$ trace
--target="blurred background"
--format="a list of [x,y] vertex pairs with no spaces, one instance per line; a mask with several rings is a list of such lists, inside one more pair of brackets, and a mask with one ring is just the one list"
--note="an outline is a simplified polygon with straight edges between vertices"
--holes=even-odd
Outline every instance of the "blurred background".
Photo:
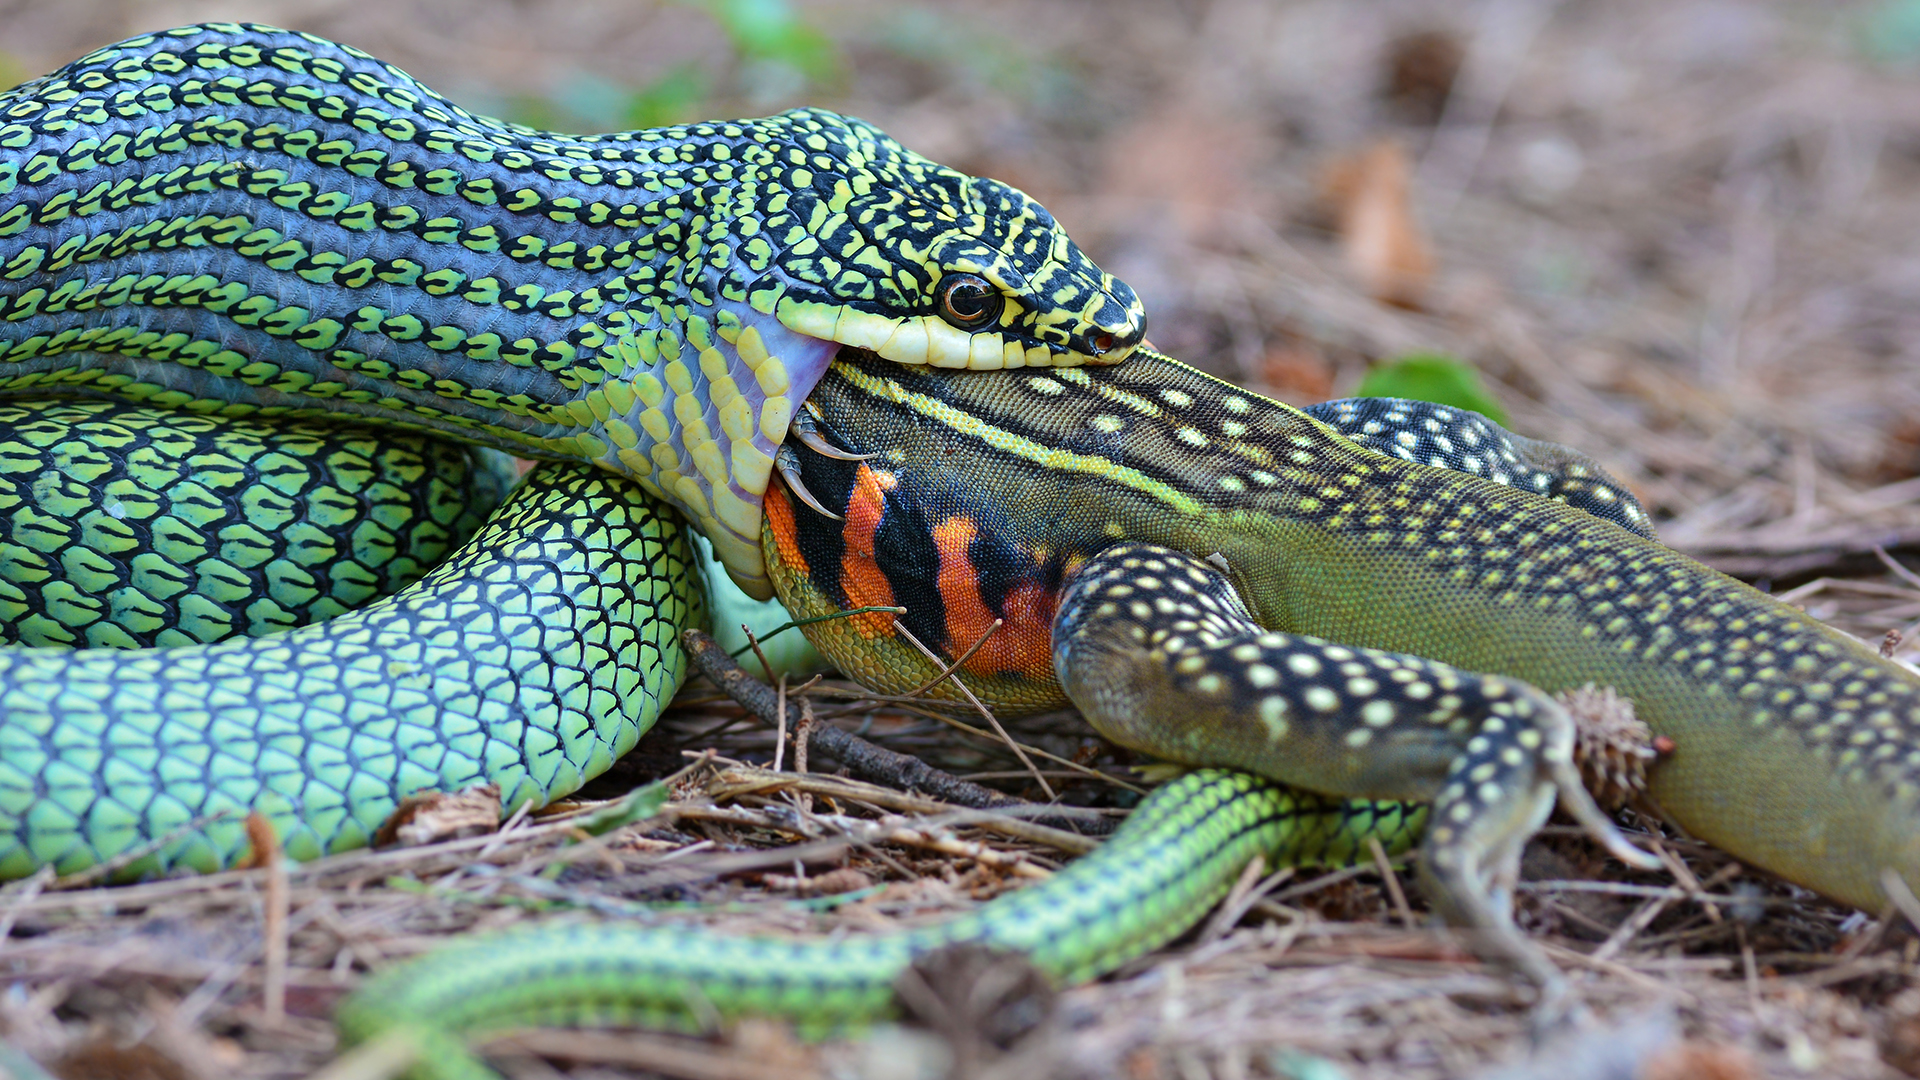
[[[1048,205],[1090,252],[1144,295],[1156,345],[1204,368],[1296,404],[1365,391],[1450,397],[1499,415],[1515,430],[1591,451],[1644,497],[1669,542],[1762,584],[1800,587],[1831,573],[1891,573],[1873,552],[1920,546],[1920,0],[1814,4],[1727,0],[1483,0],[1464,2],[1313,0],[274,0],[19,0],[0,4],[0,77],[17,82],[133,32],[207,19],[248,19],[313,31],[374,52],[474,110],[559,130],[606,130],[819,104],[866,117],[931,158],[1019,185]],[[1920,619],[1915,593],[1864,598],[1816,583],[1803,599],[1869,637]]]

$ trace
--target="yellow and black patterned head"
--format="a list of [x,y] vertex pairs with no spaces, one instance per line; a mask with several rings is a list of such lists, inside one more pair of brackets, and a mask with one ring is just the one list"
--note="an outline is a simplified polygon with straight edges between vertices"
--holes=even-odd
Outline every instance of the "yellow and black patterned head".
[[764,309],[771,289],[780,322],[796,333],[867,349],[900,363],[976,369],[1113,363],[1125,358],[1144,337],[1145,312],[1132,290],[1088,260],[1044,207],[1007,184],[958,172],[919,156],[865,122],[817,110],[797,110],[763,123],[761,137],[774,158],[760,169],[770,195],[764,227],[773,257],[767,273],[751,287],[756,308]]

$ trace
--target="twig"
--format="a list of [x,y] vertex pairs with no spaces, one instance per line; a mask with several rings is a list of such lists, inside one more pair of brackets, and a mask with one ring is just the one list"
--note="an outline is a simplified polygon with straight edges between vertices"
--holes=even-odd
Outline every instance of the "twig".
[[[979,841],[969,841],[946,835],[932,827],[916,827],[904,824],[905,818],[880,819],[878,830],[868,827],[860,838],[869,843],[883,842],[924,849],[960,857],[1016,876],[1043,879],[1051,876],[1051,872],[1027,859],[1024,854],[1003,852]],[[870,826],[876,823],[861,823]]]
[[257,811],[248,813],[245,824],[252,850],[249,860],[264,871],[266,882],[263,928],[264,976],[262,995],[263,1020],[269,1026],[279,1026],[285,1022],[290,902],[287,872],[279,840],[270,822]]
[[1737,921],[1733,924],[1741,955],[1743,971],[1747,988],[1749,1009],[1758,1010],[1760,1003],[1760,994],[1759,977],[1754,952],[1748,939],[1744,924]]
[[20,912],[56,878],[53,867],[48,864],[42,866],[32,875],[20,883],[18,888],[8,890],[12,895],[5,897],[7,904],[5,910],[0,913],[0,952],[4,951]]
[[[804,775],[808,770],[808,759],[809,741],[815,721],[811,698],[801,697],[801,719],[795,730],[795,755],[794,772]],[[799,796],[798,802],[802,812],[810,813],[813,809],[812,794],[802,792]]]
[[1368,836],[1367,841],[1375,863],[1382,876],[1390,896],[1395,911],[1403,926],[1409,929],[1418,929],[1418,924],[1410,908],[1398,877],[1378,837]]
[[[990,626],[956,659],[942,667],[938,674],[921,685],[907,692],[905,696],[911,698],[919,698],[941,683],[950,679],[959,685],[955,672],[969,661],[995,632],[1002,627],[1004,620],[996,617]],[[895,628],[904,631],[904,626],[895,619]],[[922,646],[921,651],[933,659],[933,654]],[[941,664],[935,657],[935,664]],[[909,632],[908,637],[913,640]]]
[[788,686],[786,673],[782,672],[778,679],[775,715],[776,735],[775,749],[771,769],[776,772],[781,771],[787,734],[787,694]]
[[479,857],[483,858],[490,855],[511,838],[514,831],[524,825],[531,815],[533,800],[529,798],[522,801],[493,834],[493,842],[483,847],[479,853]]
[[795,759],[794,772],[802,774],[808,773],[808,753],[809,741],[815,722],[811,699],[801,698],[801,719],[795,730]]
[[774,1074],[797,1080],[816,1080],[821,1074],[801,1058],[768,1063],[745,1056],[719,1054],[698,1048],[701,1044],[667,1040],[661,1037],[627,1033],[532,1029],[489,1040],[484,1048],[491,1054],[514,1052],[542,1055],[580,1064],[627,1066],[683,1080],[758,1080]]
[[1606,960],[1615,955],[1662,913],[1671,902],[1685,897],[1685,893],[1678,888],[1668,889],[1664,895],[1649,899],[1642,903],[1629,918],[1613,929],[1605,941],[1590,955],[1593,960]]
[[1616,961],[1599,959],[1548,941],[1535,941],[1552,959],[1619,977],[1650,993],[1677,998],[1681,1002],[1690,1006],[1698,1002],[1696,995],[1654,978]]
[[[1149,789],[1131,783],[1125,780],[1025,743],[1017,743],[1020,749],[1033,756],[1053,762],[1086,778],[1106,783],[1140,795],[1146,795]],[[867,696],[864,701],[893,703],[900,710],[938,722],[974,737],[991,742],[1001,741],[993,733],[971,725],[951,715],[922,707],[914,703],[890,702],[887,698]],[[851,707],[831,716],[845,715],[870,709],[871,705]],[[1024,770],[1019,775],[1032,775]]]
[[1920,575],[1906,567],[1891,556],[1884,547],[1877,544],[1872,547],[1873,554],[1890,570],[1909,585],[1920,588]]
[[[808,737],[811,748],[836,759],[853,772],[871,781],[923,792],[946,803],[977,809],[1034,809],[1035,805],[959,779],[914,757],[883,748],[827,723],[814,723]],[[777,700],[774,691],[749,677],[710,636],[694,629],[683,634],[691,658],[706,676],[748,710],[774,723]],[[1103,831],[1104,821],[1086,822],[1088,832]],[[1065,823],[1071,819],[1055,816],[1052,820]]]
[[1580,892],[1632,897],[1655,898],[1667,896],[1677,891],[1679,895],[1673,898],[1693,899],[1702,903],[1735,904],[1758,907],[1797,907],[1802,902],[1789,896],[1765,897],[1749,897],[1720,893],[1690,893],[1675,886],[1650,886],[1621,882],[1595,881],[1552,880],[1548,881],[1522,881],[1516,887],[1517,892],[1537,893]]
[[1203,945],[1213,942],[1223,937],[1240,921],[1255,902],[1290,877],[1294,871],[1294,867],[1285,867],[1263,880],[1262,876],[1267,865],[1265,856],[1257,853],[1248,863],[1199,936],[1198,942]]
[[[1001,740],[1010,748],[1039,784],[1049,801],[1057,801],[1057,794],[1022,748],[1005,730],[991,711],[984,705],[949,667],[941,677],[950,679],[955,687],[990,725]],[[940,658],[914,635],[903,623],[896,619],[892,627],[920,652],[937,666],[942,664]],[[976,649],[985,639],[985,635],[974,645]],[[995,628],[1000,624],[996,619]]]
[[1920,931],[1920,901],[1902,877],[1891,866],[1882,870],[1881,877],[1883,888],[1889,900],[1916,931]]
[[[1615,955],[1645,929],[1675,900],[1691,899],[1702,904],[1702,909],[1710,923],[1719,924],[1718,912],[1705,888],[1722,884],[1740,873],[1740,864],[1730,863],[1714,873],[1705,884],[1694,880],[1692,891],[1682,887],[1670,887],[1651,897],[1630,917],[1611,932],[1605,942],[1590,955],[1597,960],[1605,960]],[[1677,856],[1671,860],[1678,863]]]
[[954,825],[970,825],[1029,842],[1042,844],[1070,854],[1083,854],[1096,848],[1098,842],[1081,833],[1054,828],[1015,815],[1050,816],[1056,808],[1027,804],[986,809],[959,807],[930,798],[826,774],[775,773],[738,764],[715,777],[707,792],[714,798],[737,798],[746,794],[791,790],[838,800],[863,803],[886,810],[923,815],[944,815],[941,821]]
[[1288,888],[1273,897],[1273,901],[1280,903],[1303,896],[1357,877],[1367,872],[1374,871],[1378,868],[1371,864],[1359,864],[1340,869]]
[[743,623],[740,628],[746,634],[749,645],[762,666],[765,679],[770,683],[774,680],[774,674],[770,664],[756,637],[748,626]]
[[[1660,860],[1680,884],[1690,898],[1701,904],[1709,921],[1718,924],[1722,918],[1718,904],[1707,895],[1700,881],[1681,857],[1670,851],[1657,839],[1651,839],[1652,844]],[[1738,864],[1728,864],[1734,868],[1734,873],[1738,873]],[[1721,873],[1727,872],[1723,867]]]
[[[769,640],[780,633],[812,624],[846,618],[862,614],[877,613],[904,615],[908,611],[905,607],[886,605],[870,605],[832,612],[825,614],[790,620],[771,630],[764,637]],[[748,645],[733,649],[728,655],[736,660],[752,647]],[[748,634],[750,642],[755,637],[749,630]]]

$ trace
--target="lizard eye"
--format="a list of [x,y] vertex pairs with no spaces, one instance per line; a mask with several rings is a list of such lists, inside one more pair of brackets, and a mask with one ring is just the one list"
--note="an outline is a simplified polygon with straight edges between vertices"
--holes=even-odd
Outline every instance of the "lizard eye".
[[989,325],[997,319],[1004,306],[1004,298],[992,284],[979,276],[967,273],[952,273],[941,280],[936,290],[941,318],[958,329],[972,331]]

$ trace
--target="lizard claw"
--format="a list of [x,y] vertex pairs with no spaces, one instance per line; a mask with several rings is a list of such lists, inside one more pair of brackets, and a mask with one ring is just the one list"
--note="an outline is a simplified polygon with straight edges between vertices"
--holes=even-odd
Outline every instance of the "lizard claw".
[[1522,850],[1557,802],[1614,856],[1639,869],[1659,869],[1659,858],[1630,844],[1594,802],[1573,761],[1573,720],[1559,704],[1532,688],[1509,684],[1519,707],[1509,717],[1525,719],[1523,738],[1506,719],[1492,717],[1449,772],[1448,782],[1435,803],[1419,867],[1430,898],[1448,923],[1473,934],[1479,953],[1519,972],[1539,987],[1541,1008],[1564,1012],[1565,980],[1546,955],[1517,928],[1509,913]]
[[845,521],[844,517],[827,508],[811,493],[802,480],[800,464],[797,456],[790,447],[783,445],[775,453],[775,467],[788,488],[796,498],[819,514],[835,521]]
[[813,411],[816,407],[809,403],[790,419],[787,433],[818,454],[835,460],[852,461],[864,461],[880,456],[876,453],[859,454],[840,449],[829,442],[819,433],[819,422]]
[[1588,790],[1575,764],[1570,760],[1556,759],[1548,764],[1554,784],[1558,790],[1559,804],[1587,833],[1617,859],[1639,870],[1659,871],[1665,866],[1657,856],[1633,845],[1599,807]]

